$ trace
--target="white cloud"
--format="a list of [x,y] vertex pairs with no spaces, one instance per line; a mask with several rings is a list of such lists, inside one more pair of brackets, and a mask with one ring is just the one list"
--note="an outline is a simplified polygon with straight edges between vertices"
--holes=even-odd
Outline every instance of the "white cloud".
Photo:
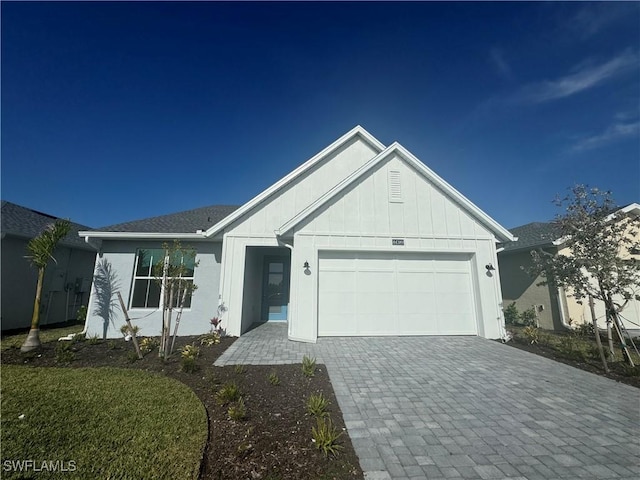
[[628,50],[606,62],[596,65],[582,65],[569,74],[556,80],[546,81],[530,84],[525,86],[510,99],[514,103],[535,104],[542,103],[571,96],[599,85],[633,68],[638,66],[638,54]]
[[581,38],[586,39],[609,27],[614,25],[618,20],[630,17],[632,18],[637,16],[637,7],[631,2],[627,3],[623,2],[595,2],[587,4],[582,8],[571,18],[568,21],[564,20],[562,25],[566,28],[567,26]]
[[492,63],[496,68],[499,74],[507,79],[511,80],[513,77],[512,69],[505,59],[503,51],[500,49],[495,47],[490,50],[490,59]]
[[640,121],[629,123],[617,123],[610,126],[603,132],[580,140],[572,146],[571,150],[576,152],[594,149],[619,140],[635,136],[640,136]]

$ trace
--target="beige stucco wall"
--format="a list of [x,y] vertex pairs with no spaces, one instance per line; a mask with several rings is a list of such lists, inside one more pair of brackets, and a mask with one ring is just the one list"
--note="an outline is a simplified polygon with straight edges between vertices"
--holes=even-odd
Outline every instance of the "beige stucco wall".
[[[587,299],[580,300],[571,295],[571,290],[567,288],[567,296],[566,300],[568,312],[568,318],[570,318],[572,323],[577,325],[592,322],[592,317],[590,308]],[[626,328],[640,328],[640,301],[632,298],[624,307],[620,313],[622,321]],[[600,301],[596,300],[594,304],[596,316],[599,328],[606,328],[606,320],[604,303]],[[631,254],[625,250],[618,252],[621,258],[629,259],[634,258],[640,262],[640,254]],[[631,238],[640,243],[640,233],[636,232],[635,236],[631,235],[632,228],[628,228],[627,235]],[[564,248],[559,251],[559,254],[570,256],[572,254],[570,248]],[[620,297],[613,299],[617,304],[623,305],[625,301]],[[635,294],[640,296],[640,284],[636,288]]]

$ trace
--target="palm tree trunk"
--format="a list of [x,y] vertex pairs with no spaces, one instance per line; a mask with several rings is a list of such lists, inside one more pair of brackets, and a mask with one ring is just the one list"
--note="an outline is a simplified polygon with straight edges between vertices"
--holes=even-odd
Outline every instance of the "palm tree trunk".
[[40,304],[44,278],[45,268],[38,268],[38,277],[33,311],[30,331],[25,341],[21,347],[21,352],[27,352],[38,348],[41,344],[39,337]]

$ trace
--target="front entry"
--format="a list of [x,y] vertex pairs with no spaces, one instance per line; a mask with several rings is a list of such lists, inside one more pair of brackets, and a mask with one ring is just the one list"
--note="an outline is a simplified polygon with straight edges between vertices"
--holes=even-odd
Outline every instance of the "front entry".
[[289,301],[290,265],[290,257],[281,255],[275,256],[264,256],[262,291],[262,308],[261,321],[286,321]]

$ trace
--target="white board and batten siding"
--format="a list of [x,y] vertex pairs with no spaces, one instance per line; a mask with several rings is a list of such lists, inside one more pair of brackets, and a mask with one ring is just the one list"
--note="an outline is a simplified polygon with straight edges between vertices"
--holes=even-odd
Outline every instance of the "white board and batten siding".
[[239,336],[246,327],[242,325],[242,313],[243,295],[253,294],[244,291],[243,284],[246,249],[249,246],[279,246],[273,232],[284,223],[324,195],[326,191],[356,170],[377,154],[381,150],[357,135],[288,184],[284,186],[225,228],[224,236],[223,269],[221,283],[220,300],[229,309],[224,313],[230,335]]
[[[489,338],[500,338],[501,324],[499,277],[487,275],[485,264],[497,265],[494,234],[437,186],[397,156],[393,155],[295,227],[292,260],[292,285],[291,312],[296,312],[289,329],[291,338],[312,340],[323,335],[478,335]],[[295,268],[307,261],[312,264],[312,275],[304,275]],[[313,317],[311,322],[301,319]]]

